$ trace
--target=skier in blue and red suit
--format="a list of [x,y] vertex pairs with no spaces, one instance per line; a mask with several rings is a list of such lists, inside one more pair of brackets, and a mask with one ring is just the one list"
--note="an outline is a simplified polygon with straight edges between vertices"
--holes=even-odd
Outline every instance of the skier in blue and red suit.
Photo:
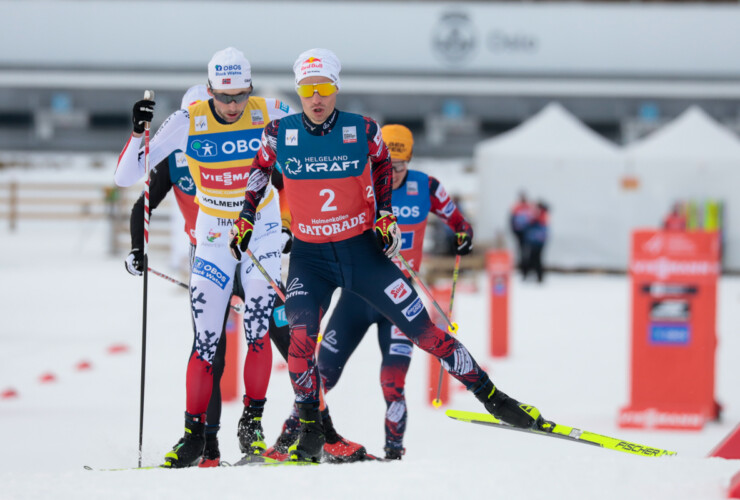
[[[358,295],[345,290],[341,295],[327,324],[319,352],[318,361],[324,387],[327,392],[336,385],[348,360],[359,344],[370,326],[377,324],[380,348],[382,357],[380,379],[387,410],[385,416],[385,458],[390,459],[400,459],[404,453],[403,441],[407,419],[407,409],[405,397],[405,381],[412,354],[413,344],[400,329]],[[428,214],[433,213],[440,217],[454,232],[454,247],[457,254],[464,255],[472,250],[473,230],[438,180],[419,171],[407,169],[413,153],[413,134],[404,125],[390,124],[381,129],[383,140],[389,149],[392,161],[392,207],[402,234],[402,240],[400,252],[415,272],[419,271],[423,254],[422,249]],[[410,275],[400,261],[396,258],[392,259],[408,279]]]
[[543,419],[537,408],[520,403],[497,389],[464,346],[457,339],[433,325],[419,297],[398,268],[389,259],[397,254],[401,243],[401,233],[391,207],[391,158],[377,123],[370,118],[337,110],[335,106],[341,65],[335,54],[325,49],[312,49],[301,54],[294,64],[297,92],[301,99],[303,113],[274,120],[264,129],[260,148],[251,167],[243,209],[230,232],[232,254],[238,259],[246,249],[253,231],[257,207],[267,187],[275,162],[283,167],[284,191],[291,214],[294,239],[287,285],[286,312],[291,331],[288,365],[301,422],[299,439],[291,448],[291,461],[319,461],[325,439],[319,407],[320,378],[315,353],[321,317],[328,307],[332,293],[338,286],[358,294],[399,327],[414,344],[438,358],[450,374],[466,386],[494,416],[516,427],[550,430],[553,424]]

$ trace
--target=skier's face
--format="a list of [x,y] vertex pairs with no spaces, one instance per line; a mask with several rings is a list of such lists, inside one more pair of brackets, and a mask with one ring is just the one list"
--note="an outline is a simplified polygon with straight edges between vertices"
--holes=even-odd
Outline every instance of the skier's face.
[[392,159],[392,189],[397,189],[402,183],[406,175],[408,167],[408,162],[401,160],[396,159]]
[[[322,124],[331,114],[335,110],[337,91],[329,95],[322,96],[318,90],[317,90],[308,97],[300,96],[303,111],[310,121],[315,124]],[[330,78],[322,76],[312,76],[303,79],[297,84],[301,86],[328,83],[333,83]]]

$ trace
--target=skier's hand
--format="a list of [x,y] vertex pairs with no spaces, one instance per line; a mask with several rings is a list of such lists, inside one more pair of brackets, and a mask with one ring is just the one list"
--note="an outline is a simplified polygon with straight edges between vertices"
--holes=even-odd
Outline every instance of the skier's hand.
[[137,276],[141,276],[143,273],[143,251],[137,248],[133,248],[128,255],[125,261],[125,266],[127,271],[132,275]]
[[380,211],[375,222],[375,232],[378,244],[381,249],[387,257],[392,258],[398,254],[401,244],[401,231],[397,223],[397,219],[392,213],[385,211]]
[[472,251],[473,247],[472,235],[467,232],[459,232],[454,234],[455,253],[458,255],[466,255]]
[[290,252],[292,245],[292,233],[288,227],[283,226],[281,235],[282,249],[282,254],[287,254]]
[[241,254],[247,250],[253,231],[253,223],[240,215],[240,216],[235,222],[229,232],[229,245],[232,256],[237,260],[240,261],[242,256]]
[[134,133],[141,134],[145,131],[145,123],[151,123],[153,117],[155,102],[147,99],[143,99],[136,102],[133,108],[132,116],[133,128]]

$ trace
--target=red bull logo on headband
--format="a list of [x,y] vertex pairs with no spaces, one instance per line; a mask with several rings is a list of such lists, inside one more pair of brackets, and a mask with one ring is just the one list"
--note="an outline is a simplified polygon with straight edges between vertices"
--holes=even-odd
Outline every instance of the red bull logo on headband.
[[305,60],[301,66],[300,70],[303,72],[313,69],[323,69],[323,64],[321,59],[314,57],[310,57]]

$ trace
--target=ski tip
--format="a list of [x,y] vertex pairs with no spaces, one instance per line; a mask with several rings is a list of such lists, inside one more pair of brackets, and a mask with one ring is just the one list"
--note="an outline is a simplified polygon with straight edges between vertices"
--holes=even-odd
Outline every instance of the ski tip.
[[499,424],[502,422],[494,417],[494,416],[487,413],[481,413],[449,409],[445,411],[445,415],[456,420],[468,422],[485,422]]

